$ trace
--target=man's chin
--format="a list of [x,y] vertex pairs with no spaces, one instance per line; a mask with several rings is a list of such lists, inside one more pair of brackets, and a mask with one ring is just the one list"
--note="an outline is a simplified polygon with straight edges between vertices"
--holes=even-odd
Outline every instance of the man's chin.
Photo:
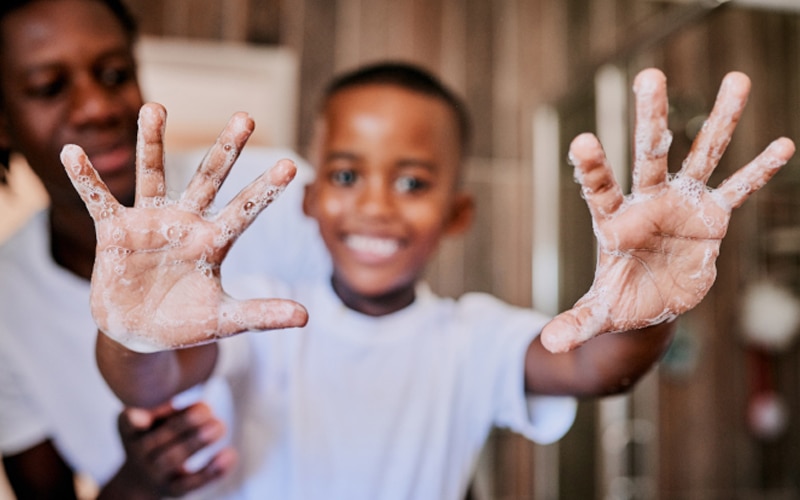
[[121,204],[125,206],[132,206],[135,198],[135,180],[132,176],[124,175],[116,175],[104,181],[112,194],[117,200]]

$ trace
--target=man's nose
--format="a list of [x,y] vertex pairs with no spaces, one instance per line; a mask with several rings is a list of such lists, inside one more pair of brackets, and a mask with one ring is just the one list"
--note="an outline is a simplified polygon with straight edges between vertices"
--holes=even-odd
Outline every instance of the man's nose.
[[71,103],[71,119],[74,124],[81,125],[96,122],[103,122],[113,115],[116,104],[117,97],[114,90],[104,85],[95,78],[87,75],[76,80],[74,85]]

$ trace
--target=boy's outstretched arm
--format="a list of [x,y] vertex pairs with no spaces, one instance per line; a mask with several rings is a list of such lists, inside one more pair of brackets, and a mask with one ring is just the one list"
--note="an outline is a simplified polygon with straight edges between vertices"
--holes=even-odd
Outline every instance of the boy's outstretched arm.
[[279,299],[238,301],[225,294],[220,283],[220,265],[233,243],[263,209],[273,201],[294,176],[295,166],[288,160],[280,162],[245,188],[217,214],[208,213],[213,199],[254,128],[253,120],[242,112],[234,115],[204,159],[185,191],[177,201],[167,199],[163,165],[163,135],[167,113],[161,105],[147,103],[140,112],[136,165],[136,195],[133,207],[123,207],[111,194],[80,147],[67,144],[62,152],[62,162],[95,223],[97,243],[91,290],[92,314],[100,330],[97,345],[97,356],[100,369],[110,386],[125,403],[132,406],[151,407],[204,379],[212,370],[216,355],[214,340],[245,331],[302,326],[308,318],[305,309],[295,302]]
[[182,349],[143,353],[131,350],[99,330],[96,345],[96,358],[100,371],[108,385],[124,405],[135,405],[142,408],[152,408],[166,403],[174,396],[208,379],[212,373],[217,357],[217,345],[212,343]]
[[[667,159],[671,136],[667,126],[667,107],[666,78],[659,70],[649,69],[638,74],[634,84],[636,99],[636,125],[634,141],[634,164],[631,195],[623,196],[598,140],[591,134],[580,135],[571,144],[570,157],[591,214],[598,245],[598,262],[592,287],[572,308],[555,317],[542,331],[541,342],[550,352],[563,353],[581,347],[568,355],[556,356],[560,363],[570,364],[569,356],[583,361],[610,356],[609,345],[618,345],[611,351],[623,354],[616,362],[623,377],[637,377],[629,365],[644,360],[644,371],[649,368],[647,352],[662,350],[667,345],[657,329],[642,335],[616,335],[602,343],[597,336],[606,333],[639,330],[666,322],[691,309],[703,299],[716,278],[715,262],[733,210],[764,185],[794,154],[795,148],[791,139],[778,138],[756,158],[733,174],[714,190],[705,185],[727,147],[744,108],[750,88],[748,76],[731,72],[723,80],[712,112],[696,138],[679,172],[673,176],[668,174]],[[572,383],[580,385],[583,376],[581,365],[575,365],[570,375]],[[620,382],[613,368],[608,375],[612,386]],[[586,366],[592,376],[598,376],[601,371]],[[612,365],[608,360],[596,359],[601,366]],[[533,348],[528,353],[542,352]]]
[[639,330],[596,336],[578,348],[564,353],[552,353],[543,346],[540,335],[528,346],[525,365],[525,384],[527,392],[546,395],[566,395],[578,397],[594,397],[616,394],[628,390],[655,365],[668,347],[674,332],[674,322],[666,322]]

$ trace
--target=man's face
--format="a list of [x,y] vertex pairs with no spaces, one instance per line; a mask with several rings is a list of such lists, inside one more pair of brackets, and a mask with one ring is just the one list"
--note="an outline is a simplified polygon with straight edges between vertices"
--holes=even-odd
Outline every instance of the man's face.
[[13,12],[0,23],[0,93],[2,100],[0,111],[0,144],[22,153],[44,182],[55,206],[64,202],[80,203],[63,170],[59,157],[63,144],[74,143],[84,148],[93,164],[112,192],[124,203],[132,201],[134,186],[134,166],[137,116],[142,100],[136,77],[135,65],[130,45],[122,26],[107,7],[94,0],[36,1]]
[[[391,85],[365,85],[340,91],[329,100],[323,114],[314,159],[317,170],[316,180],[307,190],[305,212],[318,221],[321,233],[334,261],[334,283],[339,293],[347,295],[351,307],[361,299],[373,302],[388,295],[407,294],[413,301],[413,288],[444,234],[459,229],[468,203],[466,195],[456,190],[461,158],[458,130],[453,112],[440,100]],[[392,311],[370,308],[369,314],[380,314]]]

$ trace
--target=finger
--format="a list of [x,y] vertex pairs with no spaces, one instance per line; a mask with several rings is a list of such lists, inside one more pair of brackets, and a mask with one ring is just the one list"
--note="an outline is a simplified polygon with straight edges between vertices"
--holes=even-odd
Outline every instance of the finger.
[[[214,416],[210,408],[204,403],[200,402],[192,405],[182,410],[171,410],[152,421],[153,425],[143,430],[139,431],[141,447],[153,456],[163,455],[165,449],[175,448],[177,443],[184,441],[188,442],[191,436],[199,437],[202,439],[200,447],[210,444],[220,436],[215,435],[204,437],[200,435],[202,429],[215,425],[224,428],[223,424]],[[183,460],[189,456],[185,455]]]
[[138,125],[136,160],[136,188],[135,207],[152,205],[154,200],[165,197],[166,187],[164,171],[164,153],[163,140],[166,121],[166,111],[164,107],[155,103],[147,103],[140,109]]
[[124,409],[120,415],[120,431],[124,424],[125,430],[131,432],[142,432],[152,427],[156,422],[165,418],[172,414],[176,411],[169,402],[150,409],[130,407]]
[[182,208],[200,213],[210,206],[216,194],[254,129],[254,121],[245,113],[240,112],[233,115],[201,163],[182,196],[180,202]]
[[129,460],[136,456],[141,457],[148,457],[153,455],[154,450],[158,449],[160,445],[153,437],[152,429],[155,424],[156,426],[160,418],[159,414],[162,408],[167,408],[169,404],[160,406],[158,411],[152,413],[150,410],[139,408],[126,408],[118,415],[118,431]]
[[61,154],[61,161],[74,187],[86,206],[93,220],[97,222],[113,215],[123,209],[122,205],[116,200],[91,164],[85,152],[79,146],[67,144],[63,148]]
[[126,436],[132,436],[147,429],[152,425],[153,422],[148,411],[138,408],[127,408],[118,415],[118,428],[121,435]]
[[281,160],[272,168],[260,176],[240,192],[220,213],[217,218],[218,227],[222,228],[223,232],[234,238],[239,235],[254,221],[258,214],[274,201],[283,191],[296,174],[296,166],[291,160]]
[[679,175],[685,175],[706,183],[719,162],[721,157],[728,145],[745,106],[750,89],[750,79],[742,73],[732,72],[725,76],[719,90],[713,110],[695,139]]
[[160,419],[159,429],[162,433],[164,442],[175,439],[174,436],[179,436],[198,431],[196,430],[210,424],[222,424],[215,416],[209,405],[202,401],[199,401],[179,410],[171,409],[171,402],[167,404],[171,410]]
[[586,133],[580,135],[573,140],[570,146],[570,159],[575,169],[575,178],[582,188],[582,193],[595,220],[601,220],[614,213],[623,201],[623,194],[615,179],[599,142],[594,135]]
[[216,341],[220,339],[249,331],[259,331],[301,327],[306,324],[308,317],[306,309],[300,304],[292,300],[280,299],[255,299],[240,301],[224,296],[216,312],[216,316],[212,318],[206,318],[197,325],[183,325],[180,331],[172,330],[172,336],[168,340],[155,342],[154,349],[146,351],[142,348],[141,352],[149,352],[195,346]]
[[666,78],[662,72],[656,69],[647,69],[638,74],[634,83],[634,90],[636,102],[636,124],[634,140],[634,167],[632,177],[632,191],[637,192],[641,189],[660,184],[666,181],[668,169],[667,156],[672,138],[671,132],[667,128],[668,105],[666,87]]
[[132,437],[142,429],[143,427],[141,423],[133,414],[136,410],[132,410],[126,409],[118,414],[118,430],[123,440],[128,437]]
[[[195,472],[187,470],[187,462],[198,452],[212,445],[224,437],[225,433],[225,426],[219,420],[209,420],[201,425],[191,427],[184,432],[176,435],[173,439],[152,454],[154,464],[160,469],[169,471],[173,474]],[[208,456],[203,460],[208,461]]]
[[236,453],[232,448],[225,448],[215,455],[213,459],[204,467],[195,473],[179,475],[172,480],[167,491],[171,497],[180,497],[205,485],[223,476],[233,469],[238,461]]
[[769,145],[760,155],[726,179],[715,191],[720,200],[722,205],[733,209],[738,207],[754,192],[763,187],[782,166],[786,164],[795,152],[795,144],[787,138],[780,138]]
[[541,333],[541,343],[549,351],[555,353],[561,353],[573,350],[606,329],[608,322],[608,309],[596,303],[592,307],[582,306],[577,306],[558,315],[549,322]]
[[221,307],[219,322],[219,329],[223,337],[246,331],[270,330],[305,326],[308,318],[308,314],[305,308],[297,302],[283,299],[252,299],[243,301],[227,300]]

